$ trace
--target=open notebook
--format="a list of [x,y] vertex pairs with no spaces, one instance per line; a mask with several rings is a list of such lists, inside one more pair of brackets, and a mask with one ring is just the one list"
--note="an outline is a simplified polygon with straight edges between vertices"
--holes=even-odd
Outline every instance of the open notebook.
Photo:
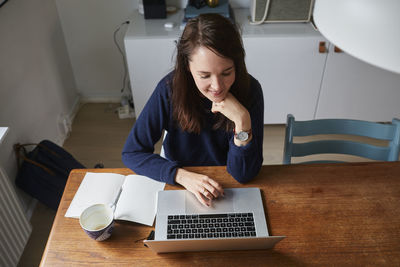
[[137,175],[130,175],[126,176],[114,173],[94,173],[88,172],[85,176],[74,197],[64,217],[71,217],[78,218],[84,209],[95,204],[111,204],[116,203],[114,218],[118,220],[126,220],[152,226],[155,218],[156,210],[157,193],[164,189],[165,183],[156,181],[145,176]]

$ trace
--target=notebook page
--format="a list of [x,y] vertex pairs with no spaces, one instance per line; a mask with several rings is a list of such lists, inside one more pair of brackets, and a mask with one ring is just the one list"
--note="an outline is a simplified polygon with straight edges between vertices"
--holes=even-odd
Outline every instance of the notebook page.
[[97,204],[109,204],[113,203],[124,181],[125,177],[126,176],[118,174],[112,173],[92,173],[88,172],[85,176],[80,185],[64,217],[71,217],[78,218],[84,209],[92,205]]
[[127,220],[147,225],[152,226],[155,218],[157,201],[157,192],[163,190],[165,186],[165,183],[159,182],[145,176],[137,175],[127,175],[123,185],[123,189],[117,204],[115,212],[115,218],[121,220]]

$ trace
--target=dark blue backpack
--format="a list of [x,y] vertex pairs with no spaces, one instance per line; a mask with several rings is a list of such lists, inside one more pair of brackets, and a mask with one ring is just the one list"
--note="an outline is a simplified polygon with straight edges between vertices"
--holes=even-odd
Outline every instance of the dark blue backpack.
[[[15,144],[14,148],[17,155],[19,169],[16,180],[16,185],[24,191],[44,204],[56,211],[60,202],[70,171],[73,169],[81,169],[86,167],[80,163],[69,153],[65,149],[50,141],[44,140],[37,144]],[[36,147],[28,153],[25,147],[34,145]]]

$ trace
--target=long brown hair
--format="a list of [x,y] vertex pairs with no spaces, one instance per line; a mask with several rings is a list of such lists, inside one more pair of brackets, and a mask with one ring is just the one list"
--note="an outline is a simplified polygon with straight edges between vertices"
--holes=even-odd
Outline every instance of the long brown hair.
[[[190,58],[195,49],[201,46],[210,49],[218,55],[233,60],[235,67],[235,80],[229,91],[248,109],[248,95],[250,79],[245,64],[245,53],[242,42],[241,36],[237,27],[231,21],[220,15],[216,14],[202,14],[197,17],[188,21],[187,24],[177,45],[177,53],[172,88],[172,96],[173,118],[184,131],[200,133],[203,123],[201,101],[201,95],[195,84],[193,77],[189,69],[189,64]],[[217,118],[213,128],[216,129],[224,129],[229,132],[233,127],[233,123],[220,113],[217,113]]]

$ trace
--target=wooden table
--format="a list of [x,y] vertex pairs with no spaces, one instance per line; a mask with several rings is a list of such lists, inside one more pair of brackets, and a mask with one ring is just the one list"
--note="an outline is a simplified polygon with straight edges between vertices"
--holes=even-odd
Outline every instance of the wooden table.
[[[400,266],[400,162],[387,162],[383,163],[361,163],[263,166],[259,175],[250,183],[243,185],[239,184],[226,172],[225,167],[193,167],[187,169],[205,174],[215,179],[225,187],[258,187],[262,189],[265,210],[271,235],[283,235],[288,236],[271,250],[214,252],[197,252],[158,254],[143,246],[142,240],[148,236],[153,227],[122,221],[116,223],[115,230],[111,238],[103,242],[97,242],[89,239],[80,227],[77,219],[65,218],[64,215],[86,171],[97,172],[115,172],[123,174],[130,174],[129,169],[103,169],[75,170],[71,173],[52,228],[40,266],[82,265],[143,266],[193,265],[200,266],[232,266],[288,265],[292,266],[329,265],[365,265],[374,266],[391,265]],[[167,185],[165,189],[175,189],[180,188]]]

